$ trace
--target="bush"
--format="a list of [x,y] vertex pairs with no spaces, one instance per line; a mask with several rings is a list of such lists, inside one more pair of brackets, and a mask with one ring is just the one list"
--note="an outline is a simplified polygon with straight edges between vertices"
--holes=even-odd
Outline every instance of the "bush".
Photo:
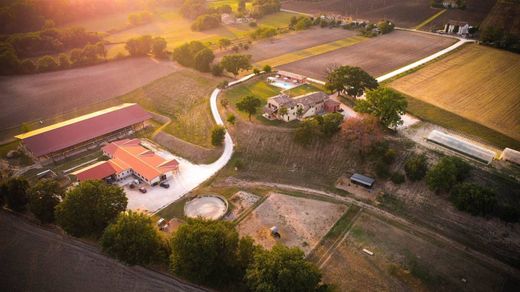
[[375,165],[375,169],[376,175],[380,178],[385,179],[389,177],[390,176],[390,172],[388,164],[380,160],[378,161],[377,161]]
[[251,33],[251,37],[253,40],[262,39],[273,37],[276,35],[277,35],[277,31],[275,28],[269,27],[258,27],[256,30]]
[[8,208],[12,209],[14,211],[19,212],[24,211],[29,201],[27,191],[29,187],[28,181],[22,178],[13,177],[6,181],[0,184],[0,194],[5,200]]
[[151,52],[152,46],[153,41],[151,37],[152,36],[146,35],[134,38],[128,40],[125,45],[125,49],[129,52],[130,56],[144,56]]
[[217,88],[222,89],[226,88],[228,85],[228,81],[224,80],[220,82],[217,86]]
[[101,181],[84,181],[66,193],[64,200],[56,207],[55,214],[57,223],[68,233],[75,236],[90,236],[99,237],[107,226],[122,212],[126,210],[127,204],[127,198],[125,193],[119,186],[113,185],[109,185]]
[[254,74],[256,75],[260,74],[260,70],[258,68],[254,68],[253,71]]
[[425,176],[428,169],[427,160],[425,155],[413,155],[406,160],[404,168],[405,170],[406,175],[410,180],[415,181],[421,180],[424,176]]
[[251,26],[252,28],[257,27],[257,23],[255,22],[251,22],[248,24],[250,28]]
[[236,119],[235,115],[231,114],[229,116],[228,114],[227,120],[230,124],[234,125],[236,121]]
[[127,213],[122,213],[117,217],[116,221],[108,226],[105,230],[100,240],[103,251],[109,254],[109,255],[130,265],[145,265],[155,261],[159,260],[160,256],[167,256],[161,253],[163,246],[162,241],[149,216],[130,211]]
[[224,127],[220,126],[215,126],[212,131],[211,141],[213,146],[221,146],[223,143],[225,136],[226,131]]
[[32,187],[28,190],[29,196],[29,208],[32,213],[43,223],[50,223],[54,222],[55,218],[55,208],[59,203],[62,199],[64,194],[64,190],[57,181],[44,179],[39,181]]
[[177,61],[180,64],[187,67],[197,68],[201,70],[209,71],[210,65],[214,58],[213,52],[205,45],[198,41],[192,41],[192,42],[184,44],[174,49],[172,56],[173,60]]
[[489,214],[494,211],[497,204],[496,196],[493,192],[487,189],[471,183],[462,183],[455,186],[452,191],[450,195],[450,199],[456,207],[460,210],[465,211],[475,216],[485,216]]
[[391,181],[395,184],[401,184],[405,182],[405,178],[404,175],[398,172],[393,172],[391,176]]
[[213,61],[215,57],[212,51],[208,48],[204,48],[196,53],[194,57],[195,67],[198,71],[205,72],[209,72],[210,70],[210,66]]
[[391,165],[395,160],[396,156],[397,155],[395,150],[393,149],[388,149],[383,156],[383,161],[387,164]]
[[44,56],[38,59],[38,69],[41,73],[42,72],[50,71],[58,69],[59,65],[57,61],[53,57],[46,55],[48,56]]
[[207,15],[199,15],[191,26],[191,29],[195,31],[202,31],[218,27],[221,23],[221,19],[220,15],[216,14],[209,15],[205,14]]
[[211,72],[213,76],[222,76],[223,72],[223,67],[219,64],[213,64],[211,67]]
[[313,24],[309,17],[301,17],[294,26],[296,30],[304,30],[310,28]]
[[263,71],[266,73],[271,73],[272,69],[270,65],[266,65],[263,67]]
[[161,37],[156,37],[152,39],[152,42],[151,49],[154,56],[160,58],[165,56],[166,55],[165,51],[167,47],[167,43],[165,39]]
[[427,183],[431,190],[438,192],[439,191],[450,191],[454,185],[464,180],[469,174],[470,170],[470,166],[459,158],[455,157],[443,157],[433,168],[429,170],[426,177]]

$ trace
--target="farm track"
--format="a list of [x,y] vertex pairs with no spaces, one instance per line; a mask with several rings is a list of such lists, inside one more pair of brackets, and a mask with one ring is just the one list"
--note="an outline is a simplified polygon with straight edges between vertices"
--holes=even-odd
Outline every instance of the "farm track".
[[238,179],[227,180],[235,186],[244,187],[260,187],[277,188],[282,190],[303,192],[318,196],[333,198],[346,203],[356,205],[362,208],[366,212],[409,229],[413,233],[422,237],[441,242],[446,245],[478,261],[487,266],[492,267],[506,273],[515,279],[520,279],[520,270],[485,254],[444,236],[426,227],[412,223],[408,220],[366,203],[347,197],[324,191],[303,187],[285,184],[256,181],[250,181]]

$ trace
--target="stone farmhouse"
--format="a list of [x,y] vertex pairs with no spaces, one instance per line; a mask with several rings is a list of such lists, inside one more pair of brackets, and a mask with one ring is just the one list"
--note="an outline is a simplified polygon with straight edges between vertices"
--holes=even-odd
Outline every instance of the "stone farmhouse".
[[269,98],[267,104],[264,109],[264,117],[272,120],[276,119],[288,122],[295,120],[302,120],[317,115],[328,113],[336,112],[340,110],[340,103],[329,98],[329,96],[323,92],[319,91],[292,98],[284,93],[280,94],[273,97]]

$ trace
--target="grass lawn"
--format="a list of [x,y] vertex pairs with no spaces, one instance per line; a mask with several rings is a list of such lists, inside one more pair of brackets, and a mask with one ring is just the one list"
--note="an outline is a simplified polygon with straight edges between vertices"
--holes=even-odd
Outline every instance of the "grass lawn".
[[211,148],[210,133],[214,123],[213,119],[210,112],[209,101],[209,96],[221,79],[216,78],[208,74],[202,74],[193,70],[187,69],[183,69],[160,79],[120,97],[119,100],[126,102],[137,102],[147,109],[172,118],[172,123],[163,130],[183,140],[205,147]]
[[304,84],[294,88],[287,90],[284,91],[284,93],[292,97],[303,95],[307,93],[318,91],[324,91],[323,86],[322,86],[318,84],[310,83],[308,84]]
[[[419,116],[427,116],[426,120],[443,125],[449,124],[453,119],[454,123],[448,127],[456,129],[460,127],[477,135],[486,127],[520,142],[520,55],[505,51],[475,44],[466,46],[462,49],[413,73],[391,82],[389,86],[414,98],[437,107],[480,125],[484,127],[470,129],[467,122],[463,127],[461,122],[455,122],[461,119],[448,118],[446,114],[440,115],[437,111],[422,109],[418,106],[412,107],[411,112],[417,111]],[[508,146],[506,140],[498,138],[486,130],[482,135],[484,139],[494,141],[495,145]]]
[[297,51],[285,54],[275,57],[260,61],[255,64],[260,67],[265,65],[269,65],[273,67],[279,66],[308,58],[314,56],[337,50],[338,49],[354,45],[358,43],[368,39],[368,38],[360,36],[354,36],[343,39],[312,47]]
[[[280,94],[281,90],[280,88],[270,85],[266,81],[266,76],[261,76],[241,85],[233,87],[224,91],[224,92],[220,99],[227,99],[231,108],[232,108],[234,112],[238,113],[238,116],[244,120],[248,120],[248,114],[240,111],[236,108],[236,104],[243,98],[250,95],[257,97],[262,101],[261,107],[258,109],[257,113],[252,119],[257,122],[268,125],[293,127],[298,123],[295,121],[288,123],[276,120],[272,121],[266,119],[262,116],[263,112],[263,108],[267,102],[268,98]],[[289,95],[294,96],[316,91],[321,89],[313,85],[308,84],[291,89]]]

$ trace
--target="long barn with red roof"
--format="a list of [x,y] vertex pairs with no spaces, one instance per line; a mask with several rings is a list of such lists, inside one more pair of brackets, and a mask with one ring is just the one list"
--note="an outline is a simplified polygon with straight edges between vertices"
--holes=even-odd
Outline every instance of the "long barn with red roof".
[[20,140],[27,153],[33,157],[42,159],[51,158],[54,160],[59,160],[81,152],[87,149],[94,148],[106,142],[122,138],[144,127],[144,122],[151,118],[150,114],[137,104],[133,103],[127,103],[112,107],[85,115],[16,136]]

